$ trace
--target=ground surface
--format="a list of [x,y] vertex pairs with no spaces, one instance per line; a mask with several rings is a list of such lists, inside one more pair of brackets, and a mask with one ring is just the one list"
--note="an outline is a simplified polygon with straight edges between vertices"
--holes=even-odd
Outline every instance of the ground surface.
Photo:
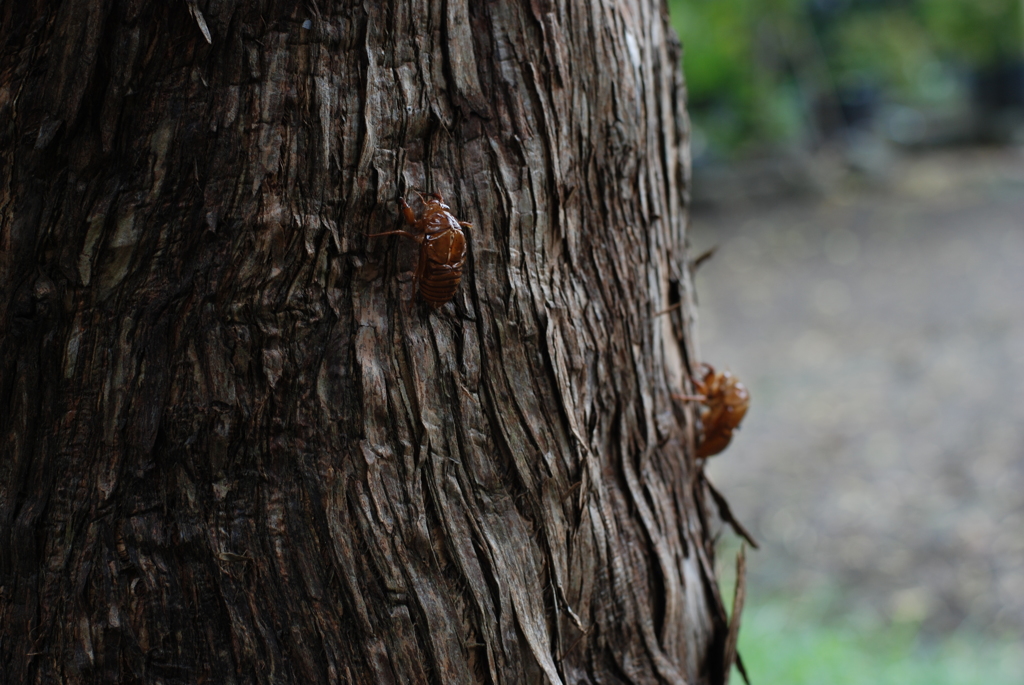
[[799,593],[817,588],[839,593],[843,606],[942,632],[954,629],[1024,631],[1024,153],[1010,150],[962,150],[899,160],[883,187],[849,187],[817,200],[768,208],[696,213],[691,236],[696,254],[717,243],[719,253],[698,272],[701,350],[706,361],[731,369],[752,388],[753,406],[731,448],[710,462],[707,471],[763,546],[749,560],[752,597]]

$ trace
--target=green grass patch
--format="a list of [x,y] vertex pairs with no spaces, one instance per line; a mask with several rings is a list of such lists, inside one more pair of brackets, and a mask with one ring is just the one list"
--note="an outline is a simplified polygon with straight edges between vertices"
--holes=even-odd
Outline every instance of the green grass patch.
[[[995,637],[961,631],[949,636],[928,639],[922,636],[914,624],[886,624],[876,620],[827,616],[823,602],[777,599],[761,604],[748,598],[739,639],[739,650],[753,685],[1024,685],[1024,643],[1019,638]],[[732,683],[742,683],[740,675],[734,671]]]

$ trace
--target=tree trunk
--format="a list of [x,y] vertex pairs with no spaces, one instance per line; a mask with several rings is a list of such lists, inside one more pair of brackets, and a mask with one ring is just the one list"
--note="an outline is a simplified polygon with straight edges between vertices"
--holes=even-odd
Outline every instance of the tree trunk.
[[[691,391],[693,292],[686,261],[687,129],[678,47],[661,0],[402,1],[2,0],[0,24],[0,683],[298,683],[719,683],[725,679],[728,629],[716,583],[704,481],[693,455],[696,408],[670,396]],[[397,201],[410,187],[440,192],[468,227],[469,256],[455,300],[435,310],[418,298],[412,276],[420,247],[399,238],[364,237],[401,227]]]

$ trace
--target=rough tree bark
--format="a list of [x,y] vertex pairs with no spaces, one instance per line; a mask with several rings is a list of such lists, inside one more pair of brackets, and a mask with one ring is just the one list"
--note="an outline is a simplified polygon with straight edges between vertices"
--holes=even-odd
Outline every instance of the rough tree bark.
[[[0,682],[295,683],[718,683],[724,680],[729,630],[716,583],[704,481],[692,455],[695,409],[670,398],[689,389],[685,370],[695,361],[691,283],[686,264],[687,130],[678,47],[661,0],[389,0],[199,0],[2,0],[0,24]],[[400,227],[396,201],[408,188],[437,189],[472,228],[465,277],[454,301],[433,312],[413,293],[414,243],[363,235]]]

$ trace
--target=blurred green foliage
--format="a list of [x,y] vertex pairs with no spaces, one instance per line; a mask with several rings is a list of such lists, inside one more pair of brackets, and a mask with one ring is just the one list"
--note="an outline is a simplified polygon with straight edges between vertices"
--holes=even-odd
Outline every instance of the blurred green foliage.
[[[923,617],[916,612],[892,611],[888,618],[857,602],[838,587],[813,587],[796,596],[783,593],[764,598],[748,584],[747,599],[742,615],[738,649],[753,684],[820,685],[1020,685],[1024,682],[1024,634],[1008,632],[983,631],[965,624],[951,634],[933,634],[922,629]],[[734,559],[738,547],[734,539],[727,539],[719,546],[720,578],[727,611],[732,613],[735,584]],[[735,668],[731,682],[742,682]]]
[[767,51],[761,45],[772,30],[776,19],[785,19],[799,10],[800,0],[673,0],[669,3],[672,21],[684,44],[684,66],[692,113],[718,147],[733,149],[749,141],[774,141],[791,139],[799,135],[802,127],[799,97],[781,71],[782,65],[761,63],[757,58]]
[[[1024,671],[1024,647],[1016,636],[995,637],[964,631],[950,636],[929,638],[921,635],[914,624],[880,623],[876,621],[829,618],[822,602],[780,598],[773,602],[752,605],[744,610],[738,648],[752,682],[796,685],[1020,685]],[[741,680],[736,673],[732,682]]]
[[668,0],[673,24],[682,39],[691,113],[715,150],[748,152],[752,148],[800,143],[813,132],[821,103],[839,103],[850,90],[880,92],[887,100],[926,103],[967,97],[966,79],[973,70],[1020,58],[1024,44],[1023,0]]
[[923,24],[936,47],[947,55],[974,65],[986,66],[1001,60],[1020,58],[1022,50],[1023,4],[1020,0],[920,0],[916,5]]
[[928,37],[918,21],[905,9],[857,13],[841,22],[835,29],[833,68],[837,82],[842,85],[858,79],[877,81],[904,92],[913,92],[924,70],[935,61]]

